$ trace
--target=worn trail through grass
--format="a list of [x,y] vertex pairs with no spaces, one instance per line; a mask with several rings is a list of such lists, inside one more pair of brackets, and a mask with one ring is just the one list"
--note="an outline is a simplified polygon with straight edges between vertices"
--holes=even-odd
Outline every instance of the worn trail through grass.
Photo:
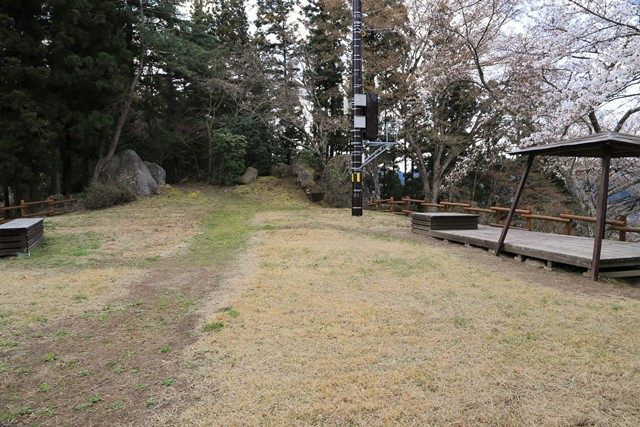
[[[76,214],[47,220],[46,243],[29,258],[3,260],[0,264],[0,381],[0,422],[35,422],[41,424],[121,424],[159,419],[175,412],[188,400],[192,362],[183,357],[182,350],[202,332],[201,302],[212,300],[218,310],[231,292],[222,284],[235,267],[229,264],[246,244],[252,230],[250,219],[257,210],[296,207],[286,192],[273,187],[276,182],[264,180],[247,195],[237,191],[202,187],[168,189],[160,196],[106,211]],[[276,196],[258,203],[250,203],[251,197],[261,200],[270,189]]]

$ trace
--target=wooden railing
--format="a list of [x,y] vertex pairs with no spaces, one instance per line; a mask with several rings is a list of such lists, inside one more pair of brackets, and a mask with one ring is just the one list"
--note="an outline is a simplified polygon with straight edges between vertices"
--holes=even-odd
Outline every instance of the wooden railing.
[[[369,203],[372,209],[389,212],[400,215],[410,215],[415,212],[419,212],[429,208],[448,212],[456,210],[471,213],[485,214],[491,216],[488,226],[502,227],[510,207],[494,206],[487,208],[474,207],[469,203],[464,203],[444,201],[438,203],[434,203],[423,200],[405,198],[398,200],[391,198]],[[575,223],[579,222],[596,223],[596,218],[586,216],[576,215],[569,211],[556,216],[536,214],[530,209],[517,209],[516,214],[522,220],[523,228],[530,231],[534,230],[534,222],[548,222],[562,224],[563,233],[570,236],[573,232]],[[620,241],[627,241],[627,233],[640,233],[640,227],[629,226],[626,216],[621,216],[615,220],[606,220],[611,229],[618,232]]]
[[67,198],[57,199],[50,197],[45,200],[29,202],[22,200],[19,206],[0,207],[0,224],[4,223],[13,219],[9,214],[12,210],[19,212],[13,217],[22,218],[26,218],[58,215],[66,213],[75,209],[78,199],[72,196],[68,196]]

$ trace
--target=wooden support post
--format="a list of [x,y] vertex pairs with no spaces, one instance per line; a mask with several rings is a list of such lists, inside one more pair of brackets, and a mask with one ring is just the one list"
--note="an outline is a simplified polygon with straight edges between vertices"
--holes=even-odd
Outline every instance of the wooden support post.
[[[529,217],[527,217],[526,220],[526,227],[528,231],[533,231],[533,218]],[[528,210],[529,210],[530,214],[533,214],[533,208],[530,207]]]
[[618,218],[618,220],[624,222],[624,224],[621,228],[619,232],[619,240],[623,242],[626,242],[626,237],[627,239],[626,232],[626,228],[628,225],[627,221],[628,221],[627,215],[623,215]]
[[[572,221],[570,218],[569,221],[565,223],[565,234],[567,235],[571,235],[572,233]],[[571,215],[572,213],[572,212],[568,210],[564,213],[567,215]]]
[[516,212],[519,201],[522,194],[523,190],[525,184],[533,164],[534,159],[535,155],[530,155],[527,160],[527,163],[525,169],[515,195],[511,208],[507,217],[506,222],[503,229],[495,250],[495,254],[496,256],[500,254],[509,230],[509,228]]
[[611,158],[610,153],[607,153],[602,159],[602,173],[600,180],[597,209],[597,220],[596,224],[593,254],[591,265],[591,277],[594,281],[598,281],[599,275],[602,246],[606,225],[607,208],[609,185],[609,178]]
[[26,204],[25,200],[21,200],[20,209],[21,217],[25,218],[28,214],[28,207]]

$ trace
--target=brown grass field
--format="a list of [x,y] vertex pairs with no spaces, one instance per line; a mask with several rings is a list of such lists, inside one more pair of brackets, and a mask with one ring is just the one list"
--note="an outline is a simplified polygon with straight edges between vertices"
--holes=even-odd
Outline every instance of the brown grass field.
[[412,235],[406,218],[368,211],[363,218],[351,218],[349,211],[313,206],[287,181],[264,178],[251,186],[228,189],[195,186],[165,189],[160,196],[100,212],[83,212],[46,220],[46,243],[30,257],[0,260],[0,424],[75,425],[480,425],[640,425],[640,288],[614,281],[595,284],[577,273],[541,270],[508,258]]

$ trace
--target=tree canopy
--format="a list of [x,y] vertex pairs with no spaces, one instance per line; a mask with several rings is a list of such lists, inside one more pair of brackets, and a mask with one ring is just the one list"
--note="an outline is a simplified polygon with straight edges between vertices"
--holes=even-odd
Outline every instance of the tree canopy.
[[[299,151],[308,151],[323,161],[349,151],[349,118],[342,113],[344,99],[350,99],[350,2],[345,0],[260,0],[251,4],[244,0],[118,0],[20,1],[0,0],[0,184],[6,201],[10,192],[15,200],[82,191],[114,151],[133,148],[145,159],[166,167],[169,183],[189,179],[229,185],[250,165],[266,175],[274,163],[291,161]],[[364,2],[364,47],[365,89],[381,94],[381,134],[402,143],[377,164],[389,170],[402,170],[410,175],[404,186],[395,186],[393,191],[434,200],[471,194],[479,203],[491,203],[488,191],[499,181],[508,186],[509,179],[495,180],[496,174],[510,175],[515,163],[504,153],[513,146],[544,143],[604,130],[640,132],[640,55],[640,4],[626,0],[527,0],[373,0]],[[548,160],[542,170],[553,184],[588,211],[593,205],[594,182],[589,172],[595,166],[587,161]],[[637,161],[615,163],[614,188],[639,188]],[[625,211],[636,210],[640,199],[633,191],[623,204]]]

